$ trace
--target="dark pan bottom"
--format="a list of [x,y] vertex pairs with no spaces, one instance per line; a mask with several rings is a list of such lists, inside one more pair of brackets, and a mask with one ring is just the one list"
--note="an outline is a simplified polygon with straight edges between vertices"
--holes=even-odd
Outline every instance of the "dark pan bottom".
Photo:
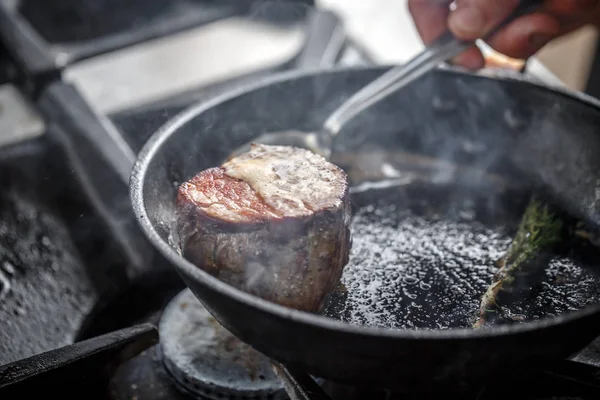
[[[353,239],[351,258],[342,278],[343,288],[331,297],[324,314],[353,324],[404,329],[446,329],[472,326],[483,294],[497,269],[497,260],[503,256],[515,231],[527,197],[516,193],[469,189],[465,186],[413,182],[355,191],[352,200],[354,204]],[[520,273],[512,284],[499,294],[498,300],[501,310],[494,323],[503,324],[547,318],[577,310],[600,301],[600,270],[593,265],[596,251],[580,241],[551,255],[550,261],[532,265]]]

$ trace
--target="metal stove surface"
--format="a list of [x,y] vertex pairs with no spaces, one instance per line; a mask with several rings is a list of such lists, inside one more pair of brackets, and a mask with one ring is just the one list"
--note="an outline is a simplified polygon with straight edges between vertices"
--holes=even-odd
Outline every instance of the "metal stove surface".
[[[79,340],[79,333],[99,310],[104,309],[107,299],[117,298],[131,287],[141,293],[139,300],[129,295],[125,303],[134,310],[138,303],[159,302],[151,307],[158,311],[166,300],[160,296],[149,296],[144,290],[156,281],[180,281],[171,271],[150,263],[143,255],[148,248],[137,246],[136,227],[129,218],[131,213],[126,184],[129,173],[127,165],[152,129],[138,126],[129,136],[122,134],[106,115],[101,114],[75,86],[66,81],[67,67],[80,66],[80,60],[129,48],[136,55],[136,46],[149,42],[160,49],[153,37],[176,40],[183,32],[193,32],[215,21],[225,21],[234,16],[251,15],[251,21],[263,20],[267,37],[277,25],[301,35],[310,1],[290,2],[288,7],[269,7],[249,0],[241,2],[217,2],[206,0],[185,0],[164,4],[130,1],[116,18],[110,17],[116,2],[102,1],[61,2],[49,7],[46,1],[0,1],[0,66],[3,78],[14,79],[0,88],[0,287],[0,366]],[[124,157],[123,168],[114,172],[106,169],[105,157]],[[280,68],[290,55],[286,50],[269,59],[271,68]],[[194,101],[201,86],[190,91],[191,96],[170,106],[173,111]],[[120,122],[135,120],[142,113],[133,111]],[[263,75],[273,71],[262,64],[255,64]],[[225,29],[230,42],[241,34]],[[97,333],[110,331],[96,323]],[[119,138],[107,147],[108,137]],[[176,15],[188,15],[183,24]],[[110,322],[121,323],[116,316]],[[195,43],[203,42],[200,34]],[[156,114],[164,116],[164,109]],[[177,93],[168,92],[178,99]]]

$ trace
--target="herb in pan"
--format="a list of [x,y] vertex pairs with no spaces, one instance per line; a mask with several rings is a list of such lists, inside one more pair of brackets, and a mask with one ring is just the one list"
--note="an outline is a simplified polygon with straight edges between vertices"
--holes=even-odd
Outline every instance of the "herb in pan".
[[484,325],[486,321],[486,314],[494,311],[498,294],[506,284],[510,284],[514,279],[515,271],[531,260],[543,250],[549,248],[561,240],[562,221],[552,213],[547,206],[533,197],[529,202],[515,236],[505,256],[500,261],[501,267],[494,277],[493,281],[484,294],[480,303],[479,316],[473,327],[478,328]]

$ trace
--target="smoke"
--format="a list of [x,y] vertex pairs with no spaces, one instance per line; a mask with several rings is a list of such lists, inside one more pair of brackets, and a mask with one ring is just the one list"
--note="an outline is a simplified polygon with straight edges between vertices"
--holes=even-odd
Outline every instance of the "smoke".
[[249,261],[245,266],[245,279],[246,285],[250,290],[254,290],[262,279],[267,271],[267,267],[261,263],[254,261]]
[[502,84],[493,81],[460,75],[453,72],[439,71],[422,78],[368,110],[346,126],[336,139],[333,161],[347,170],[353,182],[387,179],[420,179],[439,184],[454,182],[476,191],[482,188],[502,189],[522,186],[522,182],[515,179],[512,167],[507,161],[515,135],[529,126],[522,112],[516,111],[520,106]]

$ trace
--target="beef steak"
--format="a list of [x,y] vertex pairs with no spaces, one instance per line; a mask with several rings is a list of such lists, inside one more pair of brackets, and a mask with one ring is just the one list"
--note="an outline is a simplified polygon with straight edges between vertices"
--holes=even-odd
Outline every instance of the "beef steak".
[[344,171],[318,155],[300,148],[254,144],[248,152],[233,158],[220,166],[202,171],[179,187],[177,201],[177,228],[183,256],[202,269],[235,287],[262,298],[288,307],[311,312],[319,311],[325,298],[338,284],[344,267],[348,261],[351,239],[349,228],[350,218],[350,206],[347,177]]

